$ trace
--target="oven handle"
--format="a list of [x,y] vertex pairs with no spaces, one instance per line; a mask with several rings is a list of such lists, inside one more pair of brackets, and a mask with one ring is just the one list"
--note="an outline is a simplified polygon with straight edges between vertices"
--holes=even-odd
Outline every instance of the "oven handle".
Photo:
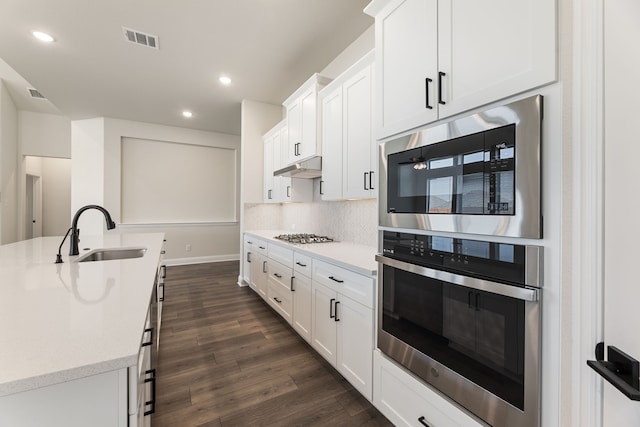
[[433,269],[397,260],[379,254],[374,257],[380,263],[395,268],[423,276],[457,285],[501,295],[527,301],[539,301],[539,290],[534,288],[513,286],[497,282],[490,281]]

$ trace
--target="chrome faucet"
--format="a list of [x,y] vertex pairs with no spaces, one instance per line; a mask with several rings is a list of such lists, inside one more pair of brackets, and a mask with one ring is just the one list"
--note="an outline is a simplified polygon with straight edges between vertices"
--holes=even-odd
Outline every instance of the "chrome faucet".
[[102,212],[105,217],[106,225],[108,230],[114,229],[116,226],[111,217],[108,211],[102,207],[97,205],[87,205],[77,210],[75,214],[72,222],[70,242],[70,249],[69,254],[70,256],[79,255],[79,231],[77,227],[77,223],[80,216],[83,212],[89,209],[96,209]]

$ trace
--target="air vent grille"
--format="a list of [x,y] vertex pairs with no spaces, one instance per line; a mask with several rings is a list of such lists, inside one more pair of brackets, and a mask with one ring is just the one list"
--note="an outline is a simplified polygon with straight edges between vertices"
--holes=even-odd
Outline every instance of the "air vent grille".
[[159,49],[158,41],[158,37],[154,35],[148,34],[140,31],[134,30],[124,27],[122,27],[124,36],[126,41],[140,45],[146,46],[155,49]]
[[31,97],[35,99],[41,99],[45,100],[46,98],[44,95],[34,88],[27,88],[28,91]]

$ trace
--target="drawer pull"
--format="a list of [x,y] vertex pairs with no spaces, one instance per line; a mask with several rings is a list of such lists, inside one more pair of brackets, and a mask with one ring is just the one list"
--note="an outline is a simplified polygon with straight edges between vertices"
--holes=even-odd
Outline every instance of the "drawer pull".
[[152,394],[151,400],[145,401],[145,405],[151,405],[151,409],[144,412],[144,416],[150,415],[155,413],[156,393],[156,369],[146,370],[144,374],[151,374],[151,378],[145,378],[144,383],[151,382],[151,396]]
[[267,247],[261,246],[259,246],[260,249],[265,250],[266,248]]
[[149,332],[149,341],[147,342],[143,342],[140,347],[149,346],[153,344],[153,328],[149,328],[144,330],[144,333]]
[[305,264],[300,263],[302,262],[296,262],[296,265],[298,265],[302,267],[307,267],[307,265]]
[[296,291],[295,290],[293,285],[295,276],[292,276],[290,282],[290,291],[292,292]]
[[331,298],[330,303],[330,316],[328,317],[335,319],[335,315],[333,310],[334,308],[334,306],[335,298]]
[[251,254],[252,254],[251,252],[247,252],[247,262],[250,263],[251,263]]
[[421,416],[418,420],[422,425],[426,427],[430,427],[430,426],[426,421],[425,417],[423,416]]
[[282,302],[281,300],[276,297],[272,298],[279,304],[283,303]]
[[341,321],[340,320],[338,317],[338,312],[337,310],[338,304],[341,302],[337,301],[336,300],[334,307],[335,318],[335,322]]
[[274,276],[280,279],[281,278],[283,277],[279,274],[277,273],[274,273]]
[[267,261],[263,261],[263,273],[267,273]]
[[330,279],[338,283],[342,283],[345,281],[336,278],[333,276],[329,276],[329,280]]

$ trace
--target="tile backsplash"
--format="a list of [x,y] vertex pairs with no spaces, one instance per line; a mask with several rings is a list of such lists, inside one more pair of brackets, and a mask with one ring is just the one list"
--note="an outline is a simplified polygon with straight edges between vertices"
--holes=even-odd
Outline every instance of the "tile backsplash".
[[331,202],[267,204],[244,204],[244,230],[260,230],[279,229],[294,233],[313,233],[330,236],[336,240],[373,246],[377,246],[377,199]]

